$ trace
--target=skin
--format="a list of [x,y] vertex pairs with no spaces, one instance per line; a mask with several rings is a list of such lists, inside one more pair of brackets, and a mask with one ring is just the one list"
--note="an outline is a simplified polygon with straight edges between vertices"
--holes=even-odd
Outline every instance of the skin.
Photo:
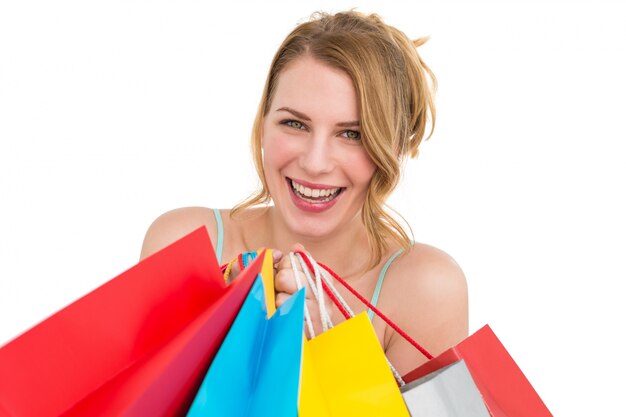
[[[268,246],[275,249],[277,305],[281,305],[297,289],[288,256],[281,256],[292,250],[306,250],[317,260],[329,266],[365,297],[371,298],[381,269],[386,261],[399,248],[392,244],[380,263],[367,271],[369,259],[366,231],[360,220],[360,211],[375,167],[360,141],[358,104],[355,89],[348,75],[305,55],[291,63],[280,75],[274,99],[263,125],[264,166],[268,187],[275,206],[249,209],[234,218],[229,218],[229,210],[222,210],[225,231],[222,263],[244,252]],[[468,334],[467,289],[463,272],[449,255],[429,245],[416,243],[411,249],[393,262],[387,273],[377,307],[429,351],[435,355],[463,340]],[[200,226],[206,226],[213,242],[217,240],[217,229],[213,212],[208,208],[194,207],[174,210],[159,217],[149,228],[142,247],[141,260]],[[426,361],[425,357],[384,323],[379,317],[371,323],[388,358],[401,375],[405,374]],[[304,211],[294,203],[287,177],[306,184],[329,188],[343,188],[333,206],[320,212]],[[317,334],[321,328],[316,302],[307,290],[307,304],[312,315]],[[365,307],[351,294],[336,286],[355,313],[365,311]],[[343,317],[335,307],[331,309],[334,324],[342,321]]]

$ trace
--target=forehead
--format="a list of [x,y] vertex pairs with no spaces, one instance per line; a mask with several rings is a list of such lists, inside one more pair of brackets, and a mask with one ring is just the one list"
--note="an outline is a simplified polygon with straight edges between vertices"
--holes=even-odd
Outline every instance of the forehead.
[[288,65],[279,75],[270,111],[286,106],[294,108],[312,117],[326,118],[355,120],[359,118],[359,113],[357,95],[351,78],[346,72],[308,56],[297,59]]

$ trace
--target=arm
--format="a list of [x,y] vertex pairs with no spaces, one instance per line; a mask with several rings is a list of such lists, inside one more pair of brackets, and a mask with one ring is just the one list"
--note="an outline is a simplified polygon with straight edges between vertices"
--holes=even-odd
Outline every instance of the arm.
[[173,242],[181,238],[187,234],[202,226],[206,226],[208,230],[211,240],[215,246],[217,235],[217,228],[215,218],[211,210],[206,208],[196,207],[189,207],[172,210],[160,216],[152,223],[147,232],[143,242],[140,258],[142,260]]
[[[383,288],[380,306],[382,311],[388,311],[392,320],[434,356],[458,343],[468,336],[468,304],[466,279],[458,264],[447,254],[433,247],[421,244],[417,244],[405,255],[392,264]],[[428,360],[388,326],[385,330],[385,350],[388,358],[402,376]]]

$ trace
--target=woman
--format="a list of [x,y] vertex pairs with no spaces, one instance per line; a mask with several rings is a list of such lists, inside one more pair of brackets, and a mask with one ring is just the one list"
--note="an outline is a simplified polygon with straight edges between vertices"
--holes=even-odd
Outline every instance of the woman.
[[[285,40],[274,57],[254,125],[252,139],[253,156],[262,185],[260,192],[232,210],[213,210],[205,208],[183,208],[163,214],[148,229],[141,256],[145,257],[200,226],[206,226],[222,263],[243,252],[265,247],[276,248],[276,304],[281,304],[296,288],[287,251],[304,248],[317,260],[329,266],[363,295],[370,298],[397,324],[432,353],[438,353],[467,337],[467,290],[464,275],[456,263],[445,253],[428,245],[411,242],[402,227],[384,209],[384,202],[398,183],[402,161],[408,156],[416,157],[429,117],[434,120],[432,87],[435,78],[414,49],[424,41],[412,42],[400,31],[383,23],[379,17],[351,11],[334,15],[316,14],[311,21],[299,25]],[[427,360],[379,318],[373,318],[372,323],[388,358],[402,376]],[[366,308],[354,297],[342,290],[345,299],[356,313]],[[315,302],[309,291],[306,299],[312,313]],[[333,321],[337,324],[343,316],[334,310]]]

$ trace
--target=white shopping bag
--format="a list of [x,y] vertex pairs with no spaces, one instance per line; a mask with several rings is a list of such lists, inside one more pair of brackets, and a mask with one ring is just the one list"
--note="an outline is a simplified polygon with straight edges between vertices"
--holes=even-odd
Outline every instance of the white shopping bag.
[[454,363],[416,380],[402,387],[401,392],[412,417],[489,417],[490,415],[464,361],[460,360]]

